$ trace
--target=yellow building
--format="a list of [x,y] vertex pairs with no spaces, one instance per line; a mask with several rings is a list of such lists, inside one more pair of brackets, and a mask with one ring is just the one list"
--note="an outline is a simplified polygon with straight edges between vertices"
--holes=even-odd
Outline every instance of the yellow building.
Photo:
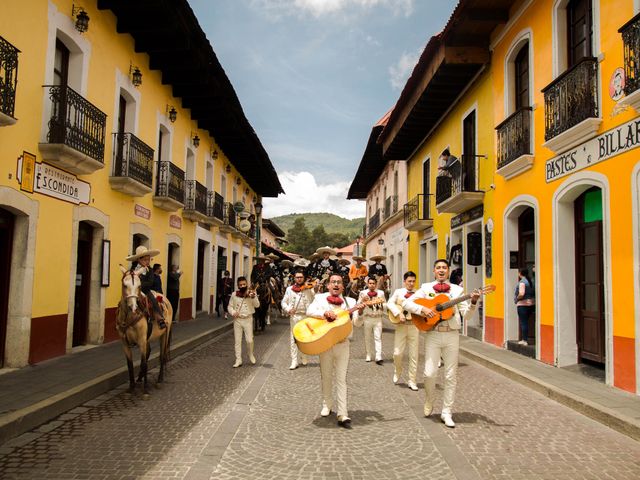
[[[385,159],[409,161],[407,211],[417,211],[414,205],[423,205],[423,212],[407,219],[404,226],[411,231],[408,267],[418,269],[422,281],[428,278],[434,258],[446,256],[462,267],[464,289],[495,283],[496,293],[485,298],[479,318],[465,327],[465,333],[559,367],[581,365],[600,373],[606,383],[637,394],[639,386],[640,273],[638,263],[640,248],[640,164],[637,147],[640,143],[640,71],[637,63],[640,47],[639,1],[587,0],[491,1],[461,0],[443,31],[429,42],[403,92],[381,137]],[[536,308],[529,321],[528,345],[516,345],[521,331],[513,298],[519,268],[528,268],[535,286]],[[457,160],[441,155],[446,148]]]
[[179,319],[184,320],[212,310],[218,271],[227,267],[235,276],[249,272],[255,249],[254,229],[246,220],[264,196],[277,196],[282,189],[266,152],[243,113],[233,89],[186,0],[159,3],[152,9],[139,7],[137,2],[86,1],[79,10],[70,0],[29,1],[28,15],[20,2],[4,2],[0,22],[0,366],[15,367],[62,355],[81,345],[101,343],[115,339],[115,310],[121,294],[119,266],[139,244],[161,250],[155,261],[164,267],[163,285],[171,263],[181,268]]

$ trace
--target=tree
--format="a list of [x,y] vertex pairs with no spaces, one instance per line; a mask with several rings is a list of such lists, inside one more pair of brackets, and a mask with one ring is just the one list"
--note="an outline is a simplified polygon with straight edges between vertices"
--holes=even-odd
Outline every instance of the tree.
[[308,228],[306,226],[304,218],[300,217],[295,220],[295,221],[293,226],[289,229],[287,236],[289,243],[289,250],[304,256],[310,255],[310,253],[305,253],[310,249],[309,245],[311,238]]

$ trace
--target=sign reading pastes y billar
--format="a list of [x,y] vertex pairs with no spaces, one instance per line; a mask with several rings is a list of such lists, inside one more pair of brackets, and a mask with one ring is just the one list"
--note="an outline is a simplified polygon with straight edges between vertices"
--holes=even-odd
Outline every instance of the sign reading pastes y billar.
[[26,153],[26,159],[22,156],[18,158],[17,175],[18,182],[22,185],[20,189],[45,195],[75,204],[89,204],[90,199],[91,187],[89,183],[78,179],[75,175],[45,163],[39,163],[31,160],[35,160],[35,156]]
[[572,173],[636,148],[640,146],[640,119],[635,119],[608,131],[562,154],[547,161],[545,167],[546,182],[551,182]]

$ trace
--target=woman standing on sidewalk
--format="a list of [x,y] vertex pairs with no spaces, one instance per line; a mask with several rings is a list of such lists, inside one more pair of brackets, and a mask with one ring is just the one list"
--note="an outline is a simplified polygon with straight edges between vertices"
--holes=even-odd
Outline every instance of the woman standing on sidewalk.
[[535,308],[535,298],[533,284],[529,276],[528,268],[521,268],[518,272],[518,283],[515,289],[514,298],[517,308],[517,312],[519,320],[521,338],[518,344],[528,346],[528,326],[529,318]]

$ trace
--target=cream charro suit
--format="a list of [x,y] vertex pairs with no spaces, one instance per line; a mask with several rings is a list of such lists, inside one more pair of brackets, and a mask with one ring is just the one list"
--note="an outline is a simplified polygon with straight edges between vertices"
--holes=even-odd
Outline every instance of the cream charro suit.
[[[402,367],[405,347],[408,347],[408,381],[415,385],[417,373],[419,338],[420,332],[410,319],[395,325],[394,346],[394,360],[395,372],[398,377],[401,377],[403,368]],[[387,304],[387,308],[392,314],[396,316],[404,312],[402,305],[406,299],[405,296],[408,291],[406,288],[401,288],[394,291]]]

